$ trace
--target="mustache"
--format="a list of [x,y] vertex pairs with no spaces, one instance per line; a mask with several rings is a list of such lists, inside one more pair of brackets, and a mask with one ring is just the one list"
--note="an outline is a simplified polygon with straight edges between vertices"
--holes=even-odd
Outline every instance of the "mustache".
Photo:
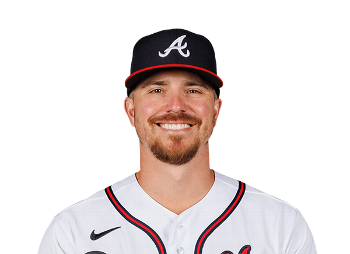
[[153,116],[147,120],[151,123],[155,124],[161,122],[168,122],[173,121],[184,122],[193,125],[200,125],[202,124],[202,120],[194,116],[191,116],[182,112],[178,113],[171,113],[163,115],[157,116]]

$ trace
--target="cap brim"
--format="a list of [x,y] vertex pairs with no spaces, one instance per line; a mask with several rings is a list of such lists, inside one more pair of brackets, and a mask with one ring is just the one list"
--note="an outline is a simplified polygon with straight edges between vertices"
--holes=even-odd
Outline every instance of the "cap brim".
[[144,78],[154,72],[164,69],[168,69],[173,68],[185,70],[193,72],[197,74],[209,82],[213,85],[215,90],[219,90],[219,88],[223,86],[223,81],[214,73],[207,70],[206,69],[194,66],[181,64],[168,64],[166,65],[162,65],[154,66],[142,69],[133,73],[126,79],[125,83],[126,89],[127,87],[129,92],[130,91],[134,89],[137,84]]

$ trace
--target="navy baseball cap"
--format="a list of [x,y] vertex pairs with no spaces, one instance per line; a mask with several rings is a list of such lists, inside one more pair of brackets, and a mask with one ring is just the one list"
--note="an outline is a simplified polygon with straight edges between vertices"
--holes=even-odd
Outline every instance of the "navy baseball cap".
[[125,84],[128,96],[141,80],[154,72],[165,69],[173,68],[187,70],[195,73],[212,85],[215,90],[218,97],[220,93],[219,88],[223,86],[223,82],[217,75],[216,62],[214,48],[208,39],[201,35],[193,33],[189,31],[181,29],[170,29],[161,31],[141,38],[134,46],[132,59],[130,76],[126,79]]

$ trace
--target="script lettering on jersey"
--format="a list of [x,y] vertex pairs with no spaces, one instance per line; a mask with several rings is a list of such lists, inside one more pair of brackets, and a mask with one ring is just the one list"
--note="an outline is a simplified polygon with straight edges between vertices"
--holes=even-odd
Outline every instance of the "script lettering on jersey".
[[187,49],[186,55],[183,51],[181,51],[187,47],[187,43],[185,42],[182,46],[182,43],[186,35],[181,35],[183,36],[178,37],[168,48],[164,50],[164,53],[162,53],[159,51],[158,53],[160,57],[164,57],[168,56],[171,51],[174,50],[178,50],[179,53],[184,57],[189,57],[190,55],[190,51]]
[[[247,245],[243,246],[240,250],[238,254],[250,254],[251,248],[251,246],[250,245]],[[233,252],[227,250],[227,251],[222,252],[221,254],[233,254]]]

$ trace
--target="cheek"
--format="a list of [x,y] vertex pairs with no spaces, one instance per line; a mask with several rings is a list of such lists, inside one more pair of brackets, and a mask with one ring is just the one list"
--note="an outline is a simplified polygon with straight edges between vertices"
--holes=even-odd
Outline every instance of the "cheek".
[[142,112],[148,119],[154,115],[156,114],[157,110],[151,105],[144,105],[142,109],[139,109],[143,111]]
[[205,101],[198,101],[194,103],[193,103],[191,107],[197,116],[203,120],[204,121],[210,120],[211,123],[212,116],[215,115],[214,110],[214,106]]
[[135,106],[135,118],[136,118],[138,123],[145,122],[147,122],[149,118],[155,115],[158,111],[156,105],[158,105],[150,101],[146,102],[143,102],[136,105]]
[[211,104],[207,102],[199,102],[196,106],[195,108],[197,117],[201,118],[202,120],[202,128],[204,133],[208,133],[209,137],[210,136],[216,123],[215,117],[215,113],[214,104]]

